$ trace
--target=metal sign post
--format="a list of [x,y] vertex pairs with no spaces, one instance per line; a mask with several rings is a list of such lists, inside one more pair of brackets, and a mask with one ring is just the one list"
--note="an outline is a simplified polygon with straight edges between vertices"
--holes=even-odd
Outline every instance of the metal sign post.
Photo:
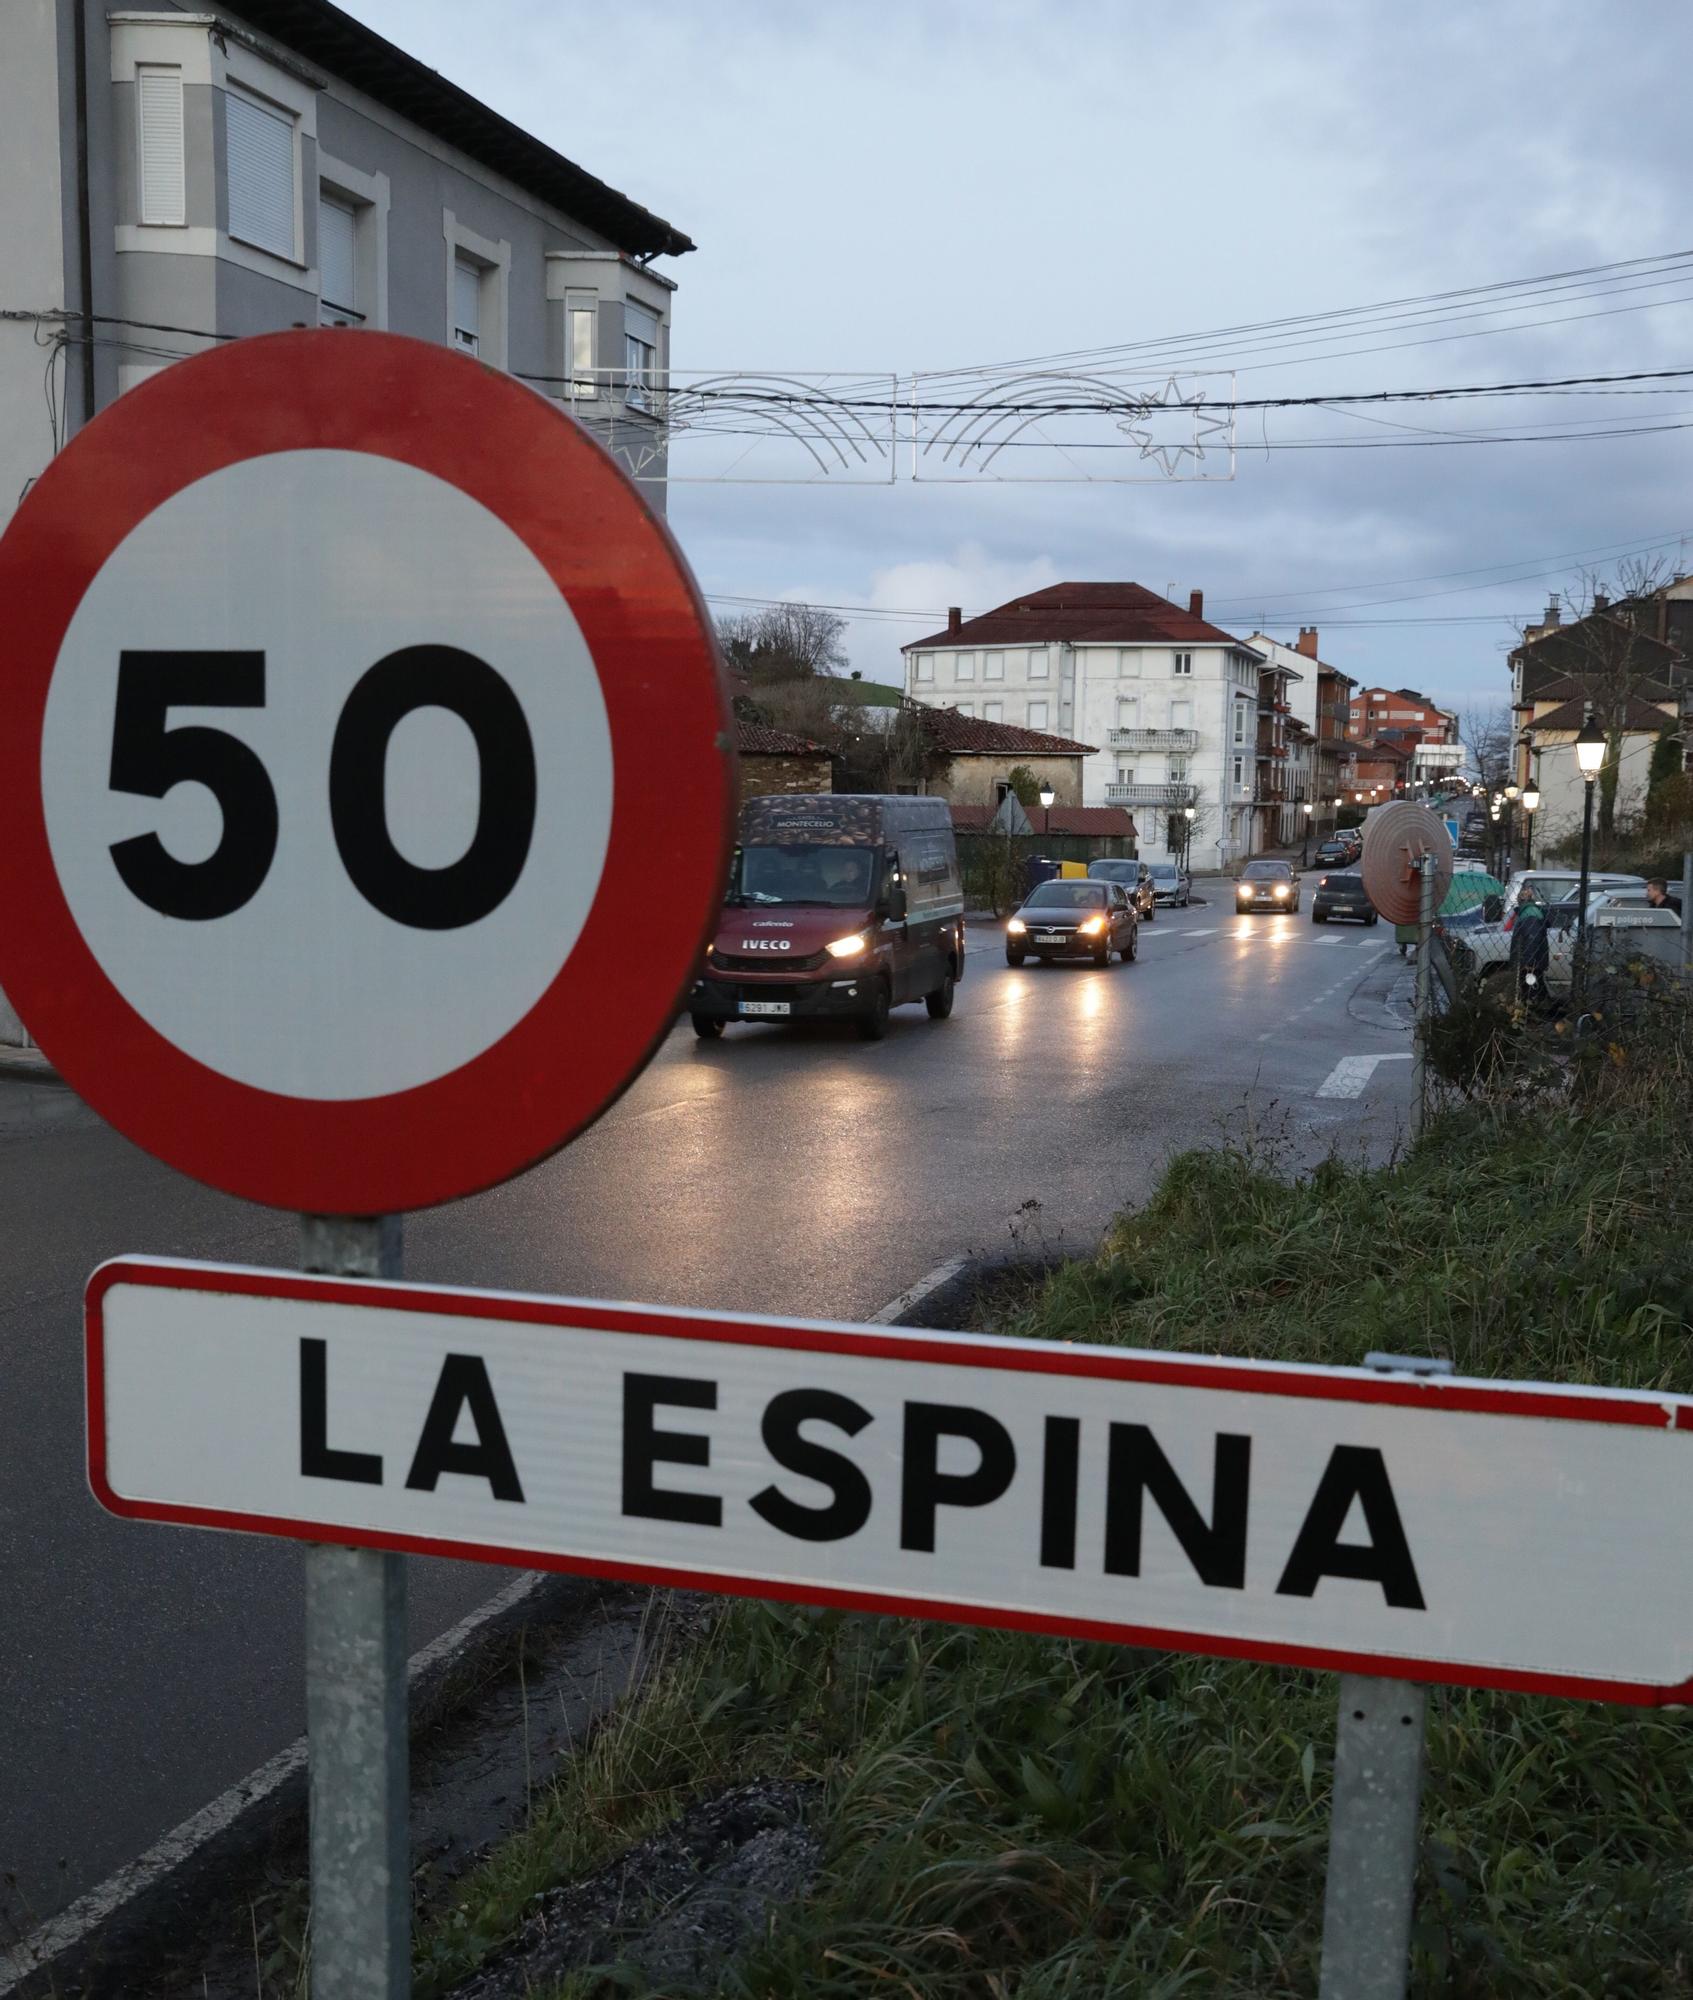
[[[1417,1856],[1427,1697],[1423,1684],[1399,1679],[1349,1673],[1340,1675],[1329,1860],[1326,1882],[1319,2000],[1403,2000],[1407,1984]],[[1371,1353],[1364,1364],[1376,1372],[1427,1377],[1451,1375],[1454,1364],[1444,1360]],[[1425,891],[1432,870],[1423,862]]]
[[1413,1110],[1413,1130],[1419,1135],[1426,1121],[1428,1106],[1428,1074],[1426,1038],[1432,1014],[1432,990],[1431,963],[1437,868],[1433,855],[1423,855],[1415,863],[1419,878],[1418,940],[1415,973],[1415,1012],[1414,1049],[1415,1091]]
[[[405,1556],[370,1549],[310,1543],[304,1550],[311,1897],[311,1990],[314,2000],[408,2000],[411,1989],[410,1926],[408,1656]],[[300,1265],[308,1272],[355,1278],[398,1278],[402,1265],[400,1217],[344,1218],[303,1215]]]

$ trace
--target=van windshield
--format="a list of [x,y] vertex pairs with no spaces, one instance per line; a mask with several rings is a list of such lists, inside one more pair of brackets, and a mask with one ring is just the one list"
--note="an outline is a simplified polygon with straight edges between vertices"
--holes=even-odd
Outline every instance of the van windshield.
[[878,854],[875,849],[820,844],[800,843],[742,847],[730,894],[730,902],[749,905],[803,905],[864,908],[872,904]]

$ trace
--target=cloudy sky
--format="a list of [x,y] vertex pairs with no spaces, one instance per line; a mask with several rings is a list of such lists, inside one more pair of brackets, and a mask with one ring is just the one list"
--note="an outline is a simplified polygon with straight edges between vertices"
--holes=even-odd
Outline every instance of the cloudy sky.
[[[1178,359],[1219,352],[1198,334],[1671,254],[1690,246],[1676,78],[1693,58],[1693,13],[1679,0],[1491,0],[1410,7],[1373,0],[927,0],[825,7],[780,0],[650,0],[631,10],[550,0],[346,0],[354,13],[695,238],[698,251],[665,267],[679,283],[672,357],[678,369],[929,371],[1182,336]],[[674,486],[670,516],[707,592],[880,608],[850,627],[854,665],[897,676],[898,650],[951,602],[978,609],[1059,578],[1133,579],[1158,590],[1204,589],[1208,615],[1240,632],[1320,627],[1323,655],[1349,672],[1465,702],[1501,691],[1510,630],[1582,569],[1648,546],[1693,569],[1692,428],[1582,440],[1569,427],[1693,426],[1693,375],[1646,395],[1402,405],[1360,416],[1308,409],[1242,414],[1232,483]],[[1693,366],[1693,264],[1615,272],[1517,294],[1509,313],[1498,295],[1234,342],[1241,398],[1527,380]],[[1552,441],[1430,443],[1434,430],[1537,435],[1558,426]]]

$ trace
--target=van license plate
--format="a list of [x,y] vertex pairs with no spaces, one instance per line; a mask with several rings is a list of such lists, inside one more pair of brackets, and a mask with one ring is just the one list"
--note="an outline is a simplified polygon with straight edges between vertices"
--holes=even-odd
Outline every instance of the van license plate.
[[738,1010],[742,1015],[759,1016],[788,1016],[791,1011],[791,1003],[768,1001],[740,1001]]

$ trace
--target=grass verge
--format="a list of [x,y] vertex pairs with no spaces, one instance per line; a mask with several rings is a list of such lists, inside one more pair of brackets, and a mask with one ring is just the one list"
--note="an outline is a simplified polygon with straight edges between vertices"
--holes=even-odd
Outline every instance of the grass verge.
[[[421,1942],[420,1996],[432,2000],[511,1933],[536,1890],[595,1868],[696,1797],[753,1777],[796,1777],[819,1785],[828,1864],[813,1893],[712,1982],[711,1992],[783,2000],[876,1994],[1038,2000],[1104,1995],[1310,1995],[1316,1985],[1336,1688],[1327,1676],[990,1633],[732,1603],[718,1609],[576,1762],[523,1836],[492,1858]],[[1450,1355],[1464,1373],[1686,1390],[1693,1302],[1693,1067],[1682,1029],[1655,1048],[1596,1066],[1558,1103],[1453,1113],[1391,1170],[1327,1165],[1296,1186],[1237,1153],[1190,1154],[1174,1163],[1149,1208],[1122,1220],[1096,1258],[1064,1268],[1008,1330],[1041,1337],[1306,1361],[1355,1363],[1372,1347]],[[1693,1728],[1685,1717],[1481,1693],[1434,1692],[1412,1988],[1419,1995],[1667,1996],[1693,1994]],[[640,1989],[610,1964],[556,1989],[574,1999]]]

